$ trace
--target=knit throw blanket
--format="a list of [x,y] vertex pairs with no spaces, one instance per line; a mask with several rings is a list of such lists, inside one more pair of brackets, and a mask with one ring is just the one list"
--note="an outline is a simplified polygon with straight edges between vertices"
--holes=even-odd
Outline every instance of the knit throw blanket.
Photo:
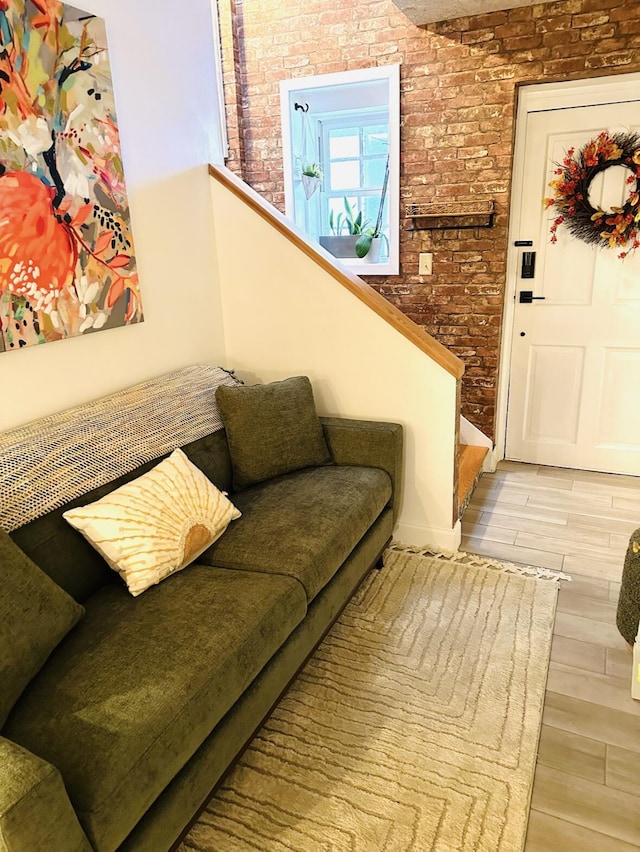
[[193,366],[152,379],[88,403],[43,418],[0,434],[0,528],[11,531],[83,494],[181,446],[223,428],[214,393],[218,385],[236,386],[240,382],[228,372],[218,367]]

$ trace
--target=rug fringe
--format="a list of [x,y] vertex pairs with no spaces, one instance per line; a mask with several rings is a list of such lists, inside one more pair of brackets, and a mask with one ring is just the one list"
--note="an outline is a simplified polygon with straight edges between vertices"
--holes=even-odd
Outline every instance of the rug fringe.
[[542,567],[508,562],[462,551],[446,551],[429,545],[419,547],[404,544],[393,539],[386,550],[403,552],[423,556],[429,556],[474,567],[487,567],[507,573],[512,573],[544,580],[551,580],[557,582],[562,580],[570,582],[572,577],[561,571],[556,571]]

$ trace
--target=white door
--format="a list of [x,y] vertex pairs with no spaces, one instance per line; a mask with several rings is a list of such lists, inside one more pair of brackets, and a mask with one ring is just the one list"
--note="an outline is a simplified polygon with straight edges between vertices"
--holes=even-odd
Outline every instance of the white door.
[[[536,252],[535,278],[522,278],[521,254],[518,258],[517,281],[508,401],[506,458],[542,464],[640,475],[640,249],[621,260],[618,256],[621,250],[592,246],[572,236],[564,224],[557,229],[557,244],[551,244],[549,228],[557,213],[544,209],[543,198],[554,195],[548,184],[571,147],[578,151],[602,130],[629,132],[640,129],[640,101],[528,113],[520,210],[516,212],[512,233],[517,241],[531,241],[533,245],[519,248],[518,252]],[[591,184],[590,200],[595,207],[620,206],[632,188],[627,183],[630,172],[620,165],[601,172]],[[535,301],[521,304],[521,291],[532,291]]]

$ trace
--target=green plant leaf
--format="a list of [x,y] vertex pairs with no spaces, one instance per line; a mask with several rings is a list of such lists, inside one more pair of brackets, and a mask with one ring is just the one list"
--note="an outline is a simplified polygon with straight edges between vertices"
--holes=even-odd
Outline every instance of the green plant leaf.
[[367,233],[363,233],[355,243],[355,251],[358,258],[362,258],[366,256],[370,249],[372,244],[373,238],[372,234]]
[[322,178],[323,174],[319,164],[314,162],[303,165],[302,170],[302,174],[306,176],[313,177]]
[[346,214],[346,218],[345,222],[347,229],[348,233],[352,235],[357,233],[355,224],[353,207],[351,205],[347,197],[345,195],[343,198],[343,202]]

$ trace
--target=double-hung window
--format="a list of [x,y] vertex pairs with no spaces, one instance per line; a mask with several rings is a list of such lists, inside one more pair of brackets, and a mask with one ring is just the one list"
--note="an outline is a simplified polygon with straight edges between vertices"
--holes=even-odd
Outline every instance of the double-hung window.
[[354,217],[361,213],[361,229],[374,228],[380,214],[382,230],[388,241],[389,224],[387,199],[381,212],[380,206],[389,157],[389,127],[386,111],[351,113],[342,117],[318,121],[320,137],[321,163],[324,175],[324,189],[319,195],[319,201],[322,207],[320,218],[323,222],[334,222],[334,229],[339,221],[343,233],[347,227],[345,219],[348,210],[352,211]]

